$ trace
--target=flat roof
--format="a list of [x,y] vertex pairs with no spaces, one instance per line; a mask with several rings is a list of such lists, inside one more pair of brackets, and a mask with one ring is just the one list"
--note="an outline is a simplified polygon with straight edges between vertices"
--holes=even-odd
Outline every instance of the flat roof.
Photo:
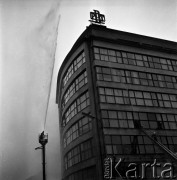
[[[165,52],[177,54],[177,42],[170,41],[152,37],[126,32],[108,28],[105,26],[93,24],[89,25],[91,26],[86,27],[86,29],[80,36],[76,41],[67,55],[64,60],[59,70],[58,76],[57,79],[57,86],[56,99],[58,95],[58,92],[59,78],[62,72],[62,71],[66,64],[68,60],[78,46],[83,42],[87,40],[92,38],[92,39],[105,41],[114,43],[121,44],[149,49]],[[57,98],[56,101],[57,103]]]

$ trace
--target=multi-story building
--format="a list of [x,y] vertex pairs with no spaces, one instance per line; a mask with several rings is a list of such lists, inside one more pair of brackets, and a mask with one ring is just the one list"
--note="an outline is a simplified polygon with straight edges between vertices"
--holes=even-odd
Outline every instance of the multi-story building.
[[[133,170],[129,175],[136,179],[135,172],[142,177],[142,168],[147,169],[145,177],[148,179],[154,178],[152,168],[153,163],[161,163],[161,166],[158,165],[156,176],[171,176],[169,166],[167,172],[163,171],[171,164],[162,164],[174,162],[169,154],[177,152],[177,51],[177,43],[165,40],[124,32],[107,28],[104,26],[91,24],[80,36],[66,57],[60,69],[58,76],[56,101],[59,109],[59,115],[61,138],[62,168],[62,176],[64,180],[100,180],[105,179],[107,174],[104,163],[106,157],[114,157],[116,163],[123,157],[124,161],[121,166],[125,170]],[[165,146],[162,149],[154,140]],[[119,173],[124,173],[120,168]],[[175,160],[175,154],[172,154]]]

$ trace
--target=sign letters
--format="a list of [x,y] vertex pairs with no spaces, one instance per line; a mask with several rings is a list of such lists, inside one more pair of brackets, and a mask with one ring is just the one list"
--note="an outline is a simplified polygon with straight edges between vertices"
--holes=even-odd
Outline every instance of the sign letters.
[[105,24],[105,16],[103,14],[99,14],[101,13],[97,10],[94,10],[94,12],[90,12],[90,19],[92,20],[88,20],[91,22],[101,24]]

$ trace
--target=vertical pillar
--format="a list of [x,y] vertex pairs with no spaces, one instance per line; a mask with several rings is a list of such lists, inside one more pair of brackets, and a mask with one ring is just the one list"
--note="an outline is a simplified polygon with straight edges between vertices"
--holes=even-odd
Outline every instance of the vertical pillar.
[[45,167],[46,163],[45,156],[45,146],[48,142],[48,134],[44,134],[44,130],[39,136],[39,143],[43,146],[35,148],[35,150],[40,149],[42,149],[42,164],[43,176],[43,180],[46,180],[46,171]]
[[46,171],[45,167],[45,163],[46,165],[45,160],[45,145],[43,145],[42,147],[42,151],[43,165],[43,180],[46,180],[46,174],[45,169]]

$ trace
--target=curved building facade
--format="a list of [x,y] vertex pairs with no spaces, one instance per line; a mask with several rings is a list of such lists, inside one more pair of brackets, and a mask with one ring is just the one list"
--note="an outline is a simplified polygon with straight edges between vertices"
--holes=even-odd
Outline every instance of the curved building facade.
[[[65,180],[101,180],[111,178],[119,178],[116,172],[110,172],[110,162],[113,167],[121,158],[125,159],[122,167],[127,168],[129,163],[137,164],[137,172],[142,178],[142,169],[139,165],[143,163],[153,163],[155,159],[161,163],[173,163],[174,160],[170,158],[170,153],[177,152],[177,110],[177,43],[115,30],[109,29],[104,26],[95,25],[91,24],[78,39],[66,57],[58,73],[57,90],[56,100],[59,110],[60,133],[61,143],[62,165],[62,178]],[[150,168],[147,172],[147,179],[154,178]],[[109,166],[106,166],[105,158],[114,157],[111,162],[109,158]],[[158,146],[157,141],[170,151],[166,153],[162,147]],[[144,130],[140,132],[137,127],[137,123]],[[161,168],[158,171],[161,177]],[[122,169],[120,172],[125,175]],[[134,172],[131,177],[135,176]]]

